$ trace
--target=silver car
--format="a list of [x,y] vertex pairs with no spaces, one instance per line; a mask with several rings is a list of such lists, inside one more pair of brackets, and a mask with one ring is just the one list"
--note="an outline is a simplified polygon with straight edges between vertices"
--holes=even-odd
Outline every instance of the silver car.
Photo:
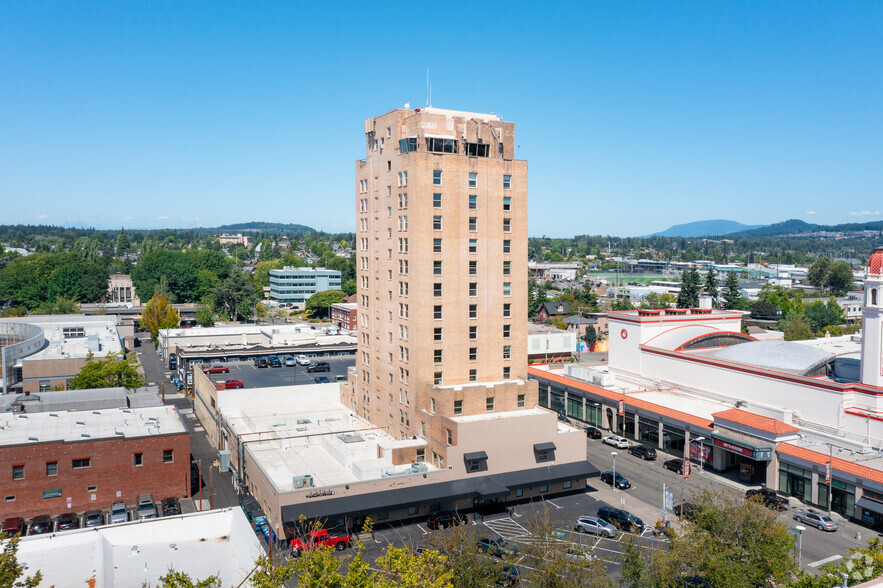
[[109,518],[110,524],[122,523],[128,521],[127,505],[123,502],[116,502],[111,505]]
[[622,437],[614,435],[605,437],[601,442],[621,449],[629,449],[629,444],[628,440]]
[[577,520],[574,527],[574,531],[594,534],[609,538],[614,537],[618,531],[612,524],[596,516],[582,515]]
[[816,527],[820,530],[831,532],[838,531],[838,524],[826,515],[812,510],[798,512],[794,517],[794,519],[807,525]]
[[137,503],[137,515],[139,520],[150,519],[157,518],[157,510],[151,494],[142,494],[138,496]]

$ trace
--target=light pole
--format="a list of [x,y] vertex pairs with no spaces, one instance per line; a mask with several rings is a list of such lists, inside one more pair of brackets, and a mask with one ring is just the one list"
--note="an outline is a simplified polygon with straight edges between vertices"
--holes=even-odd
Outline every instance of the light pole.
[[612,482],[613,490],[615,491],[617,490],[615,473],[616,475],[615,464],[615,460],[617,453],[616,451],[612,451],[611,453],[613,461],[613,471]]
[[592,402],[593,410],[593,425],[598,427],[602,427],[601,426],[600,410],[601,404],[596,402]]
[[700,443],[700,452],[699,456],[700,474],[703,470],[704,452],[704,446],[703,441],[707,438],[703,437],[697,437],[694,441]]
[[802,533],[807,529],[803,526],[798,525],[794,528],[798,531],[797,536],[798,560],[798,565],[800,565],[802,553]]

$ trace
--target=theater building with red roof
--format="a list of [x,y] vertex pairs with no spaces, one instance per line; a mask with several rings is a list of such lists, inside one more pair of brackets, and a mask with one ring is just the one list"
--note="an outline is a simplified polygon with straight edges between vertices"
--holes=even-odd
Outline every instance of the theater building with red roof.
[[546,366],[531,366],[528,377],[539,381],[539,404],[566,414],[569,418],[624,435],[676,457],[687,458],[749,487],[764,484],[781,494],[871,525],[883,527],[883,247],[870,255],[864,285],[862,336],[833,337],[802,342],[758,340],[741,332],[742,312],[701,308],[609,312],[609,361],[603,366],[569,365],[557,370]]

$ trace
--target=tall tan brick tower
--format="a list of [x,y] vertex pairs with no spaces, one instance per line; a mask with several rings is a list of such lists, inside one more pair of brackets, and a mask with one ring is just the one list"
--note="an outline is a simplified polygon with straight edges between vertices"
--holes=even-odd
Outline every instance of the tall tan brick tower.
[[366,158],[356,163],[357,221],[356,234],[359,330],[356,376],[342,393],[344,402],[360,415],[402,439],[418,436],[428,442],[400,460],[428,461],[443,468],[448,448],[456,444],[456,428],[448,425],[451,417],[530,409],[537,405],[537,382],[527,380],[527,162],[514,159],[514,124],[494,115],[429,108],[399,109],[365,121]]

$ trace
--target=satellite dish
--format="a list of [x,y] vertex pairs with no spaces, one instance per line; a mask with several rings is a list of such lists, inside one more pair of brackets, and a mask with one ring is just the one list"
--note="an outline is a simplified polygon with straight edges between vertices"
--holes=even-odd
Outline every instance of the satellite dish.
[[406,109],[410,109],[410,103],[405,103],[404,108]]

